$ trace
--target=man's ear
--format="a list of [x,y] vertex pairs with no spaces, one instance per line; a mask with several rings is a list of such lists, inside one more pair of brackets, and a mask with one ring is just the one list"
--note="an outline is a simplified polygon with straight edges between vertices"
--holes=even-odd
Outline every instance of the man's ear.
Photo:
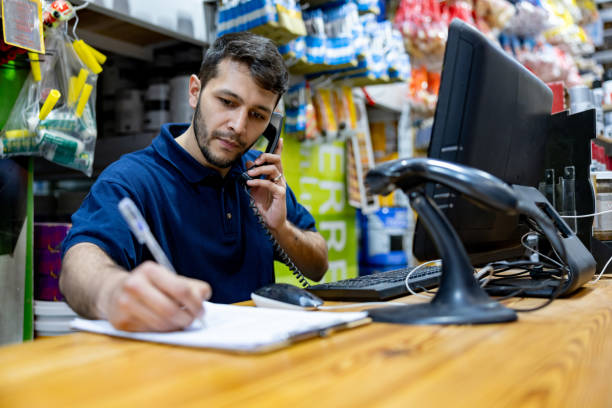
[[201,89],[201,82],[196,75],[192,74],[189,81],[189,104],[194,110],[197,105]]

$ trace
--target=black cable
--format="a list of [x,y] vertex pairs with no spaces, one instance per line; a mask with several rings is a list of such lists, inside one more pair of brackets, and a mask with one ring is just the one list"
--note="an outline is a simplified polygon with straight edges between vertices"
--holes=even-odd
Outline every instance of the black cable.
[[[523,309],[513,308],[516,312],[531,312],[542,309],[552,303],[556,299],[557,299],[564,287],[569,281],[569,277],[564,282],[560,282],[557,288],[553,292],[548,300],[542,304],[536,307]],[[564,273],[563,278],[567,277],[567,273]],[[564,267],[564,271],[567,272],[565,268]]]
[[[519,295],[524,292],[525,289],[524,288],[520,288],[515,291],[509,294],[495,299],[498,301],[502,301],[510,298],[515,297]],[[486,291],[486,288],[485,289]]]
[[[567,266],[559,268],[554,265],[544,262],[522,261],[514,261],[510,262],[504,261],[492,263],[491,266],[497,265],[498,269],[493,271],[491,275],[497,278],[489,280],[492,286],[502,284],[506,281],[510,280],[514,281],[514,284],[506,283],[505,286],[513,287],[517,288],[517,290],[497,299],[499,301],[518,296],[523,293],[528,289],[535,290],[549,286],[554,276],[561,274],[560,278],[561,280],[549,298],[542,304],[532,308],[510,308],[514,311],[524,313],[539,310],[551,304],[560,294],[564,287],[568,282]],[[532,280],[531,273],[545,274],[551,277],[543,280],[542,284],[527,288],[516,285],[516,279],[525,281]],[[515,273],[505,274],[502,275],[503,272],[518,268],[523,270]],[[535,272],[535,268],[540,269]],[[548,267],[550,269],[543,269]]]
[[309,288],[310,286],[306,278],[296,265],[293,262],[289,256],[274,237],[270,231],[257,207],[256,206],[255,201],[249,193],[247,188],[245,186],[245,190],[249,197],[249,204],[258,222],[262,227],[265,233],[273,246],[275,253],[281,261],[287,266],[303,288]]
[[540,266],[544,268],[549,268],[551,269],[558,268],[557,264],[548,263],[543,261],[519,260],[517,261],[501,261],[493,262],[489,265],[493,266],[506,267],[509,269],[518,268],[520,267],[525,268],[529,266],[536,266],[534,267]]

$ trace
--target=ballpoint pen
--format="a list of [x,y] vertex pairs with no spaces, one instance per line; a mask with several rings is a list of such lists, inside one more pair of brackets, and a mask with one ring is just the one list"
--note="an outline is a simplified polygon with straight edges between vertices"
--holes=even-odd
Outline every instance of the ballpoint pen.
[[[171,263],[153,235],[149,227],[144,218],[134,203],[129,197],[125,197],[118,203],[118,208],[122,216],[128,225],[130,229],[140,244],[145,244],[151,253],[156,262],[170,271],[175,274],[177,273]],[[198,317],[197,319],[203,327],[205,326],[204,317]]]

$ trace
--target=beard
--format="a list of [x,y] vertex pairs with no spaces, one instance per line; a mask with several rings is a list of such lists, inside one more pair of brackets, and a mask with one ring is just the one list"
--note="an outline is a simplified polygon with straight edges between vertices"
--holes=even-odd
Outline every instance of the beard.
[[[194,114],[193,125],[196,141],[204,157],[209,164],[221,169],[225,169],[234,165],[240,158],[246,149],[243,144],[235,133],[231,132],[214,131],[209,135],[206,125],[206,122],[202,116],[200,108],[200,99],[199,97]],[[241,147],[241,152],[236,154],[233,158],[226,158],[220,157],[214,154],[211,149],[211,141],[216,138],[221,138],[228,139],[237,144]]]

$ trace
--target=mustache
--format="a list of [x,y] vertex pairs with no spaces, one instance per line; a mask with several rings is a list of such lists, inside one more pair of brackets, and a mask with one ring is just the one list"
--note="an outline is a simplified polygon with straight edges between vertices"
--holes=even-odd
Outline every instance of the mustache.
[[234,132],[228,131],[227,131],[216,130],[211,133],[212,138],[221,138],[232,141],[234,143],[243,148],[245,147],[243,142],[240,139]]

